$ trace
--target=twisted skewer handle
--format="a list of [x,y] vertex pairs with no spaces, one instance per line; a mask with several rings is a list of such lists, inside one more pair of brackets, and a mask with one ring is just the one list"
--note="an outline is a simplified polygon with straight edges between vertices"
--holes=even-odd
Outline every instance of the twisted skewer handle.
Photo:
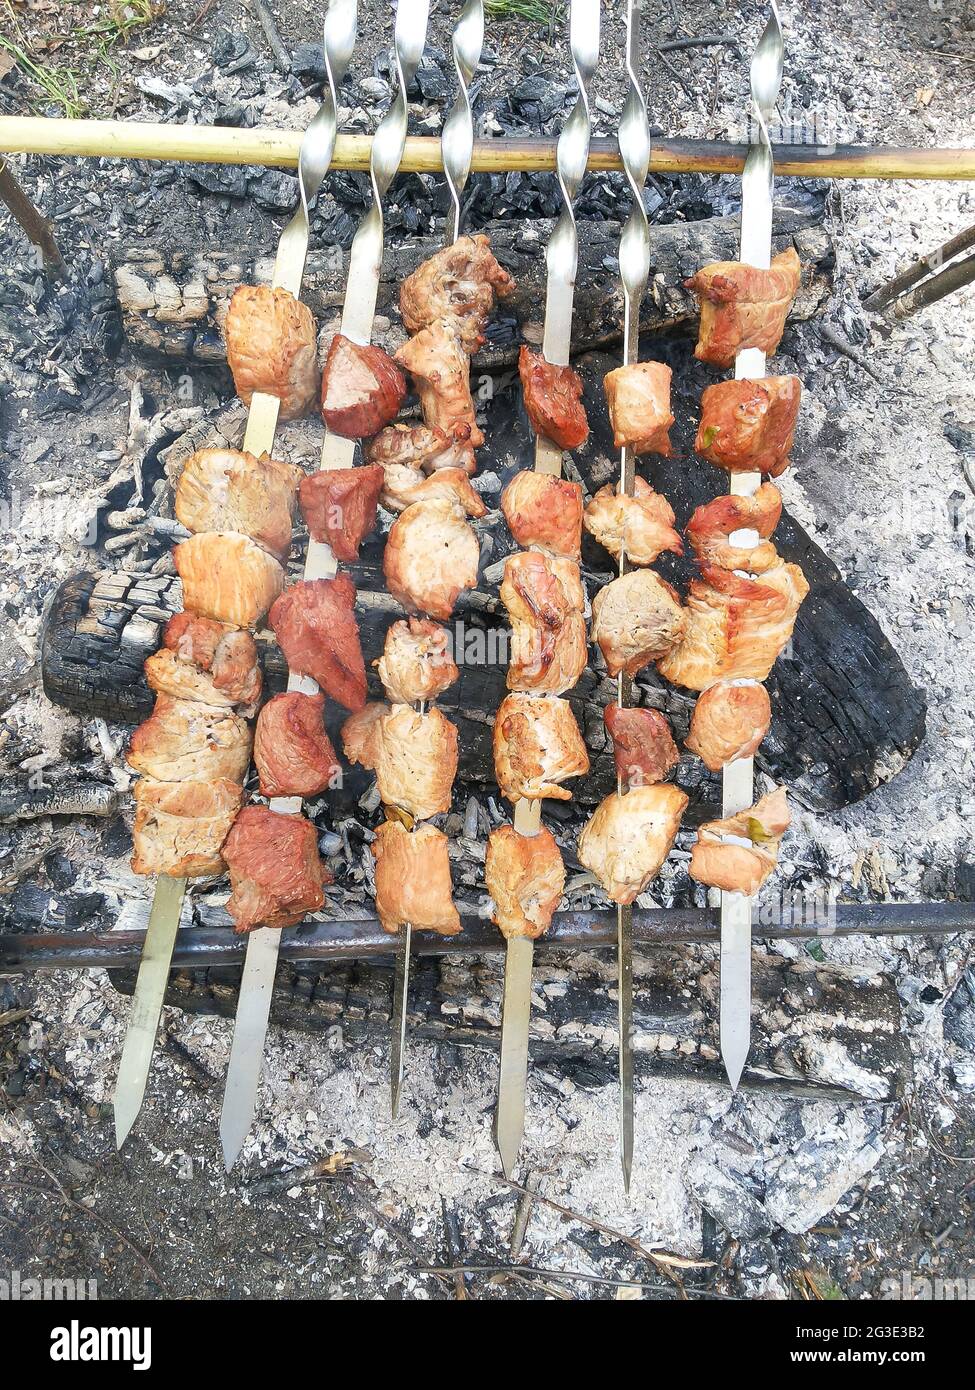
[[763,268],[769,268],[771,252],[772,198],[774,179],[774,161],[768,125],[778,99],[784,69],[784,41],[776,1],[771,0],[771,13],[752,58],[750,69],[751,96],[757,133],[751,140],[742,177],[742,225],[740,257],[743,262]]
[[633,205],[622,232],[619,247],[619,265],[624,294],[623,362],[625,366],[638,359],[639,309],[649,279],[650,257],[649,224],[643,201],[643,191],[649,168],[651,151],[647,107],[639,76],[639,20],[642,7],[641,0],[629,0],[627,9],[626,68],[628,91],[618,131],[618,146]]
[[470,98],[470,85],[479,62],[484,38],[484,0],[466,0],[452,37],[452,50],[458,85],[457,94],[445,121],[441,139],[442,158],[453,205],[452,240],[459,238],[461,223],[461,198],[470,173],[474,141],[473,116]]

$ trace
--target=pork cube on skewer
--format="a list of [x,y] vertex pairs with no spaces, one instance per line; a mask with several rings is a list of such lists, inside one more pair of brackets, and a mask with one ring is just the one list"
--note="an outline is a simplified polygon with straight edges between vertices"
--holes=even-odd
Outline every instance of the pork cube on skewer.
[[284,587],[284,570],[277,560],[246,535],[234,532],[208,532],[193,536],[174,547],[173,555],[175,566],[182,582],[184,608],[194,613],[237,627],[253,627],[262,619]]
[[267,797],[312,797],[332,786],[339,769],[339,761],[325,730],[323,721],[325,698],[322,694],[312,695],[288,690],[275,696],[262,707],[257,723],[254,744],[254,761],[258,772],[260,794]]
[[152,713],[133,733],[126,759],[133,769],[161,782],[204,781],[222,779],[242,783],[250,761],[252,735],[246,720],[231,711],[200,703],[159,694]]
[[573,561],[538,551],[522,551],[507,558],[499,594],[512,622],[511,658],[507,676],[508,689],[561,695],[577,683],[588,662],[586,630],[583,614],[584,597],[579,568]]
[[311,311],[284,288],[241,285],[231,298],[224,328],[228,361],[239,397],[248,407],[255,391],[279,397],[281,419],[297,419],[307,413],[316,399],[319,387],[316,328]]
[[298,924],[309,913],[319,910],[324,902],[324,885],[334,882],[333,875],[320,858],[315,825],[299,815],[277,813],[262,805],[251,804],[240,812],[223,846],[223,855],[228,867],[232,891],[226,906],[238,932],[246,932],[261,926],[278,928]]
[[604,376],[604,386],[616,448],[630,447],[636,455],[653,453],[669,459],[672,451],[669,431],[675,419],[670,407],[670,400],[672,372],[670,367],[660,362],[636,362],[613,370]]
[[462,468],[470,476],[476,472],[476,462],[468,434],[461,437],[449,435],[439,427],[394,424],[383,430],[365,446],[365,455],[368,462],[385,466],[396,464],[422,470],[426,474],[432,474],[441,469]]
[[565,869],[558,846],[551,832],[544,826],[533,836],[520,835],[510,824],[493,830],[488,839],[485,863],[485,884],[494,903],[493,920],[506,939],[517,936],[536,939],[547,930],[561,899],[565,882]]
[[295,498],[302,471],[296,467],[273,459],[266,454],[260,457],[236,450],[211,448],[197,451],[186,462],[175,489],[175,510],[178,520],[191,532],[237,532],[245,534],[282,561],[286,560],[290,549]]
[[361,709],[366,699],[366,675],[354,610],[356,591],[352,580],[344,573],[334,578],[299,581],[276,600],[269,614],[269,621],[292,672],[310,676],[325,693],[349,710]]
[[162,647],[144,662],[148,684],[154,692],[226,708],[240,706],[245,716],[252,712],[260,698],[262,679],[254,639],[248,631],[235,628],[185,611],[172,616],[164,630]]
[[775,869],[780,842],[791,821],[785,788],[780,786],[748,808],[733,816],[705,823],[699,828],[697,840],[692,847],[689,874],[698,882],[727,891],[754,896]]
[[347,758],[375,771],[380,797],[385,805],[398,807],[419,821],[449,810],[458,757],[458,736],[456,726],[435,706],[423,714],[406,705],[369,706],[346,722],[341,733]]
[[486,515],[487,509],[480,496],[471,485],[467,471],[463,468],[439,468],[427,476],[421,469],[398,463],[383,464],[384,479],[380,499],[383,506],[391,512],[399,513],[415,503],[433,500],[445,500],[457,505],[470,517],[478,518]]
[[477,423],[470,387],[470,363],[457,331],[451,320],[438,320],[411,338],[396,351],[395,361],[409,372],[415,383],[425,424],[430,428],[442,430],[445,435],[475,448],[483,444],[484,436]]
[[584,524],[587,531],[619,561],[623,552],[632,566],[650,566],[665,550],[681,555],[684,547],[675,526],[675,515],[667,499],[653,490],[645,480],[637,476],[634,480],[634,492],[631,497],[618,492],[614,484],[607,484],[598,491],[585,509]]
[[513,477],[502,493],[501,506],[512,535],[518,545],[526,549],[535,546],[557,555],[576,561],[580,559],[583,512],[582,487],[577,483],[533,470],[522,470]]
[[779,476],[788,465],[801,398],[801,384],[796,376],[778,376],[758,380],[734,379],[713,384],[703,391],[701,405],[702,413],[695,443],[695,451],[706,460],[730,473],[756,471],[771,477]]
[[136,809],[133,831],[132,869],[135,873],[145,875],[164,874],[179,877],[199,877],[224,872],[221,848],[241,806],[244,792],[239,784],[223,777],[202,781],[163,782],[142,776],[135,784],[133,791]]
[[447,837],[433,825],[421,825],[411,832],[396,820],[384,822],[378,829],[371,848],[375,859],[376,910],[384,930],[396,935],[408,922],[413,930],[432,931],[442,935],[457,935],[461,930],[460,916],[450,894],[452,890]]
[[[778,489],[772,483],[764,483],[751,496],[723,495],[697,508],[692,515],[686,529],[686,536],[698,562],[705,569],[711,566],[760,574],[777,566],[781,562],[774,544],[769,540],[781,517],[782,499]],[[741,530],[755,530],[761,542],[754,546],[738,546],[731,543],[731,534]]]
[[383,656],[374,663],[389,700],[399,704],[414,704],[435,699],[459,678],[459,670],[450,653],[450,639],[446,629],[431,620],[413,617],[392,623],[386,634]]
[[738,684],[723,679],[708,687],[700,696],[695,705],[685,746],[700,757],[710,771],[717,772],[733,761],[750,757],[756,752],[768,732],[771,721],[771,707],[768,693],[764,686],[756,683]]
[[439,320],[454,320],[464,350],[471,355],[483,344],[486,321],[497,300],[504,300],[514,292],[514,280],[499,264],[491,251],[488,235],[462,236],[423,263],[403,282],[400,292],[400,308],[404,324],[409,334],[416,334]]
[[383,568],[388,590],[408,611],[424,613],[443,620],[450,618],[460,592],[476,585],[480,550],[477,537],[467,522],[462,507],[445,498],[436,498],[408,506],[395,521],[387,537],[383,560]]
[[631,676],[648,664],[666,655],[680,639],[684,629],[684,613],[677,594],[655,571],[642,567],[618,577],[602,588],[593,601],[592,639],[597,642],[603,654],[610,675],[615,676],[624,671]]
[[339,333],[335,333],[327,354],[322,379],[322,417],[329,430],[345,438],[356,439],[372,436],[394,419],[406,394],[406,379],[400,367],[379,346],[361,346]]
[[358,559],[361,541],[375,529],[379,496],[383,483],[383,470],[376,465],[350,468],[322,469],[302,479],[299,491],[300,509],[313,540],[329,544],[337,561],[351,563]]
[[511,693],[504,699],[495,718],[493,741],[496,777],[503,795],[513,803],[521,799],[537,799],[546,797],[562,800],[572,799],[570,790],[560,785],[564,780],[587,773],[590,765],[584,741],[569,702],[563,699],[519,693]]
[[636,787],[622,794],[611,793],[598,807],[583,830],[578,843],[578,855],[581,864],[595,875],[612,901],[624,905],[632,903],[658,872],[673,845],[688,799],[687,795],[671,783],[659,782],[653,785]]
[[532,352],[526,345],[522,345],[519,354],[519,369],[525,405],[531,426],[535,432],[550,439],[562,449],[569,450],[580,448],[588,438],[589,428],[582,400],[583,386],[580,376],[571,366],[549,364],[541,354]]
[[615,701],[605,707],[604,722],[613,742],[616,771],[624,786],[630,788],[657,783],[666,779],[677,765],[679,756],[669,725],[664,715],[658,711],[641,707],[621,707]]
[[699,298],[701,314],[699,338],[694,355],[700,360],[722,368],[732,367],[739,351],[755,347],[770,356],[777,350],[801,277],[800,261],[795,249],[790,247],[773,258],[770,269],[764,270],[738,262],[719,262],[705,266],[683,284]]

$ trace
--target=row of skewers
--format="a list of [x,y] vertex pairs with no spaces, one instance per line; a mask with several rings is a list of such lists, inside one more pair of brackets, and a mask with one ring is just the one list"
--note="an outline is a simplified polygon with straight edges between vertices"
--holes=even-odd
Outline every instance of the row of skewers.
[[[277,930],[322,909],[331,874],[300,804],[334,786],[342,765],[323,725],[326,699],[348,712],[340,736],[345,760],[373,769],[385,814],[374,841],[376,914],[402,944],[392,1098],[399,1101],[410,932],[458,933],[446,834],[434,821],[449,809],[458,756],[458,730],[434,702],[459,677],[446,627],[460,594],[477,583],[479,544],[470,522],[487,511],[472,479],[484,435],[471,396],[470,358],[482,344],[489,315],[515,288],[484,235],[459,236],[459,195],[468,171],[444,151],[455,202],[454,239],[402,282],[399,307],[407,339],[392,355],[342,329],[330,341],[320,373],[316,324],[301,299],[281,286],[241,286],[231,300],[226,325],[228,361],[243,402],[273,398],[283,420],[319,409],[327,431],[322,470],[308,475],[266,453],[204,448],[188,460],[176,488],[175,515],[192,536],[173,551],[185,603],[145,668],[157,707],[133,736],[128,761],[137,772],[134,871],[183,878],[229,872],[228,910],[239,931]],[[669,780],[679,755],[664,715],[631,704],[631,678],[651,663],[672,683],[699,693],[686,746],[714,772],[751,758],[769,729],[771,713],[763,682],[789,640],[807,585],[798,566],[783,563],[771,539],[783,505],[774,479],[787,465],[802,392],[797,377],[742,376],[705,389],[694,452],[733,478],[759,477],[754,492],[719,497],[694,512],[681,539],[670,503],[633,469],[636,457],[670,457],[671,371],[663,362],[640,361],[630,295],[624,363],[603,382],[622,475],[586,502],[580,484],[561,478],[563,453],[583,447],[588,436],[582,381],[568,361],[575,248],[571,208],[588,147],[587,75],[598,51],[598,3],[574,0],[569,31],[581,95],[560,147],[564,264],[549,250],[549,303],[542,352],[522,347],[518,364],[525,408],[537,440],[535,467],[518,472],[503,491],[501,511],[520,550],[507,558],[499,594],[511,622],[509,692],[494,718],[495,772],[514,815],[489,837],[484,874],[496,924],[509,942],[509,977],[518,968],[522,1019],[511,1029],[507,988],[498,1135],[506,1172],[516,1161],[522,1125],[505,1123],[505,1074],[514,1071],[514,1109],[523,1104],[532,941],[544,934],[564,892],[564,866],[556,838],[541,823],[542,801],[571,797],[567,783],[590,768],[585,744],[566,695],[590,662],[590,639],[619,689],[604,718],[614,749],[619,786],[594,812],[578,840],[578,858],[622,912],[650,886],[674,843],[688,797]],[[687,282],[702,306],[697,358],[724,370],[747,352],[775,353],[801,276],[798,256],[789,249],[765,268],[732,261],[706,266]],[[783,788],[698,829],[689,871],[702,884],[750,899],[770,876],[789,815]],[[351,578],[334,566],[353,563],[381,508],[393,516],[382,559],[387,588],[407,614],[390,625],[377,669],[387,701],[369,703]],[[263,703],[253,630],[266,618],[293,672],[289,689]],[[580,565],[583,528],[619,562],[620,575],[593,596],[590,633]],[[299,509],[313,546],[332,559],[331,572],[286,586],[285,566]],[[685,540],[700,567],[685,603],[651,566],[666,551],[682,554]],[[633,60],[635,25],[631,2],[628,62],[636,121],[647,123]],[[419,399],[423,425],[396,422],[411,385]],[[257,793],[244,804],[243,783],[253,755]]]

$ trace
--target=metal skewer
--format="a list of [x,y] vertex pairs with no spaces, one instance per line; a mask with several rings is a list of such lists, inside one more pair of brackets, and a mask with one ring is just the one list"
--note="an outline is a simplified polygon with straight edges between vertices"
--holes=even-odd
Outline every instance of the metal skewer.
[[[187,880],[163,875],[157,883],[113,1099],[117,1148],[121,1147],[141,1111]],[[356,0],[331,0],[325,21],[325,43],[332,48],[327,65],[329,78],[321,105],[301,140],[298,169],[301,203],[280,237],[271,284],[299,296],[310,234],[310,207],[331,164],[336,134],[336,93],[349,63],[356,36]],[[242,450],[257,456],[273,449],[280,404],[277,397],[255,392],[249,410]]]
[[[452,36],[452,49],[458,84],[457,94],[445,121],[442,136],[442,157],[453,206],[453,216],[448,221],[448,243],[460,237],[462,209],[461,200],[470,172],[473,149],[473,116],[470,99],[469,86],[480,60],[485,25],[483,0],[466,0]],[[412,924],[405,923],[399,934],[395,957],[390,1058],[392,1119],[396,1119],[404,1077]]]
[[[758,134],[751,141],[742,178],[742,198],[740,260],[764,270],[770,266],[774,173],[773,154],[767,125],[777,101],[783,73],[784,43],[777,7],[772,0],[770,17],[754,53],[750,69],[751,96]],[[752,900],[743,894],[721,891],[720,997],[720,1052],[730,1084],[736,1090],[751,1046],[751,934]],[[737,760],[724,768],[722,783],[724,817],[729,817],[750,806],[754,799],[753,758]],[[737,354],[735,378],[760,378],[766,374],[766,356],[760,349],[748,349]],[[736,495],[752,495],[762,483],[760,472],[732,473],[729,492]],[[755,545],[758,533],[748,530],[731,534],[732,545]]]
[[[573,205],[587,168],[591,128],[588,88],[599,58],[600,0],[571,0],[569,19],[570,50],[580,92],[557,142],[557,173],[564,206],[547,245],[547,283],[543,355],[553,365],[569,365],[572,315],[578,256],[578,241]],[[533,954],[533,940],[528,937],[512,937],[507,940],[498,1099],[495,1133],[505,1175],[510,1178],[516,1166],[524,1131]],[[521,799],[514,808],[513,827],[521,835],[537,836],[541,823],[541,801]],[[535,470],[557,476],[562,472],[562,449],[540,433],[536,436]]]

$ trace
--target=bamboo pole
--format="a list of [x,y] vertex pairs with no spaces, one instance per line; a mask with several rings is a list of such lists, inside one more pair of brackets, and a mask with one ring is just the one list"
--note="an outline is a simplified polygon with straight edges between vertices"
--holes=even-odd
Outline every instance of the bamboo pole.
[[[118,121],[92,121],[0,116],[0,151],[10,154],[35,154],[231,164],[296,168],[301,132],[266,128],[247,129]],[[934,149],[854,146],[775,145],[775,166],[782,175],[831,178],[946,180],[975,180],[975,148]],[[730,143],[684,139],[653,140],[650,169],[657,174],[742,172],[747,146]],[[479,172],[554,170],[554,139],[502,139],[475,142],[472,168]],[[404,171],[437,173],[442,167],[439,137],[409,137],[401,167]],[[338,135],[332,167],[368,171],[371,145],[369,135]],[[614,139],[592,140],[588,168],[594,172],[622,169]]]

